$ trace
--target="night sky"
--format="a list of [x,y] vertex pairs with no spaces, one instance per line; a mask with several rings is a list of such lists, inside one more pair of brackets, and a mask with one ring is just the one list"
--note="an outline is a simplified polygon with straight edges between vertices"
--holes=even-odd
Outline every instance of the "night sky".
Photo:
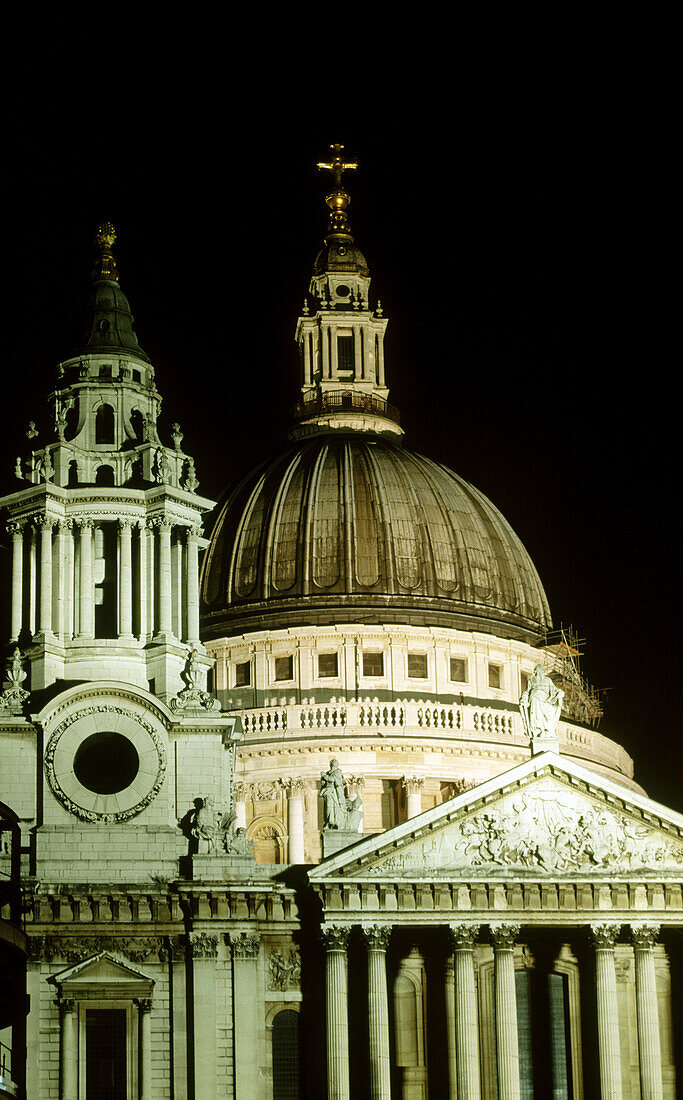
[[153,361],[164,402],[159,432],[168,444],[173,420],[182,424],[185,451],[196,458],[201,493],[215,497],[237,476],[279,448],[298,385],[294,327],[325,227],[325,178],[314,166],[336,140],[361,163],[348,177],[352,229],[371,267],[371,301],[379,297],[389,322],[385,354],[391,401],[401,409],[408,447],[445,463],[485,492],[511,523],[532,556],[547,592],[555,624],[571,625],[585,641],[584,672],[606,695],[601,731],[620,741],[636,759],[636,777],[653,797],[683,812],[678,680],[683,661],[680,637],[678,404],[672,381],[679,354],[673,339],[673,190],[663,121],[635,91],[618,93],[608,85],[555,96],[544,87],[525,103],[505,88],[406,109],[387,95],[381,105],[321,109],[313,119],[306,102],[268,113],[177,110],[160,100],[100,126],[69,112],[15,119],[3,137],[8,156],[3,181],[2,345],[4,409],[0,461],[4,490],[12,490],[15,455],[25,450],[28,419],[50,431],[45,401],[56,367],[80,343],[97,223],[109,217],[118,228],[120,282],[131,303],[140,344]]

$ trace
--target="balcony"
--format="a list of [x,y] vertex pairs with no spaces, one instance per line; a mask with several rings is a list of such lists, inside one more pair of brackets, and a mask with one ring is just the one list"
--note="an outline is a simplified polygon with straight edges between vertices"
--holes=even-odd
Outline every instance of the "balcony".
[[328,391],[316,391],[308,395],[296,405],[293,415],[296,422],[321,414],[345,412],[363,413],[380,416],[400,425],[400,415],[398,409],[382,398],[375,395],[350,390]]

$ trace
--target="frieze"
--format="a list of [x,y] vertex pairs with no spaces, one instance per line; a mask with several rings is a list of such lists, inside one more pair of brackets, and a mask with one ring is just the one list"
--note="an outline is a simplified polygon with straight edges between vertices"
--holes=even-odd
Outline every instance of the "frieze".
[[149,959],[152,954],[158,956],[164,942],[158,937],[121,937],[120,936],[29,936],[27,944],[28,957],[33,961],[51,962],[57,958],[63,959],[70,965],[74,965],[102,952],[106,951],[121,955],[132,962],[140,963]]

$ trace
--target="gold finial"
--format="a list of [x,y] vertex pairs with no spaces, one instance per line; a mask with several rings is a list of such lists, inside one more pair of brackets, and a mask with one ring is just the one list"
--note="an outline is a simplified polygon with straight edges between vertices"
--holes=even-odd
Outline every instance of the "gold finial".
[[95,280],[103,278],[118,281],[117,261],[113,255],[112,250],[117,238],[116,232],[112,222],[104,221],[98,228],[94,241],[100,250],[100,255],[96,261],[92,276]]
[[343,154],[344,146],[339,144],[331,144],[330,150],[333,155],[330,162],[318,162],[317,168],[332,171],[334,178],[334,188],[326,197],[326,203],[330,209],[330,214],[328,228],[328,237],[344,237],[352,240],[348,220],[347,209],[350,203],[350,196],[343,187],[342,176],[344,171],[355,169],[359,166],[356,160],[345,161]]

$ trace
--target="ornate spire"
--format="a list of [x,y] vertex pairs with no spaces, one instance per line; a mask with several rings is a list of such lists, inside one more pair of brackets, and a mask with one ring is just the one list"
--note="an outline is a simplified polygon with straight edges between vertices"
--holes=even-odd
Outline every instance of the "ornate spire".
[[326,197],[326,203],[330,209],[328,228],[326,240],[342,238],[353,241],[348,220],[347,209],[351,201],[348,192],[343,188],[342,176],[344,171],[358,168],[357,160],[346,161],[343,156],[344,145],[332,144],[329,149],[333,155],[330,162],[317,162],[318,169],[332,171],[334,178],[334,188]]
[[98,228],[95,238],[95,242],[100,251],[93,270],[93,282],[102,279],[118,282],[118,273],[117,262],[112,252],[112,248],[116,241],[117,237],[115,228],[111,222],[105,220]]

